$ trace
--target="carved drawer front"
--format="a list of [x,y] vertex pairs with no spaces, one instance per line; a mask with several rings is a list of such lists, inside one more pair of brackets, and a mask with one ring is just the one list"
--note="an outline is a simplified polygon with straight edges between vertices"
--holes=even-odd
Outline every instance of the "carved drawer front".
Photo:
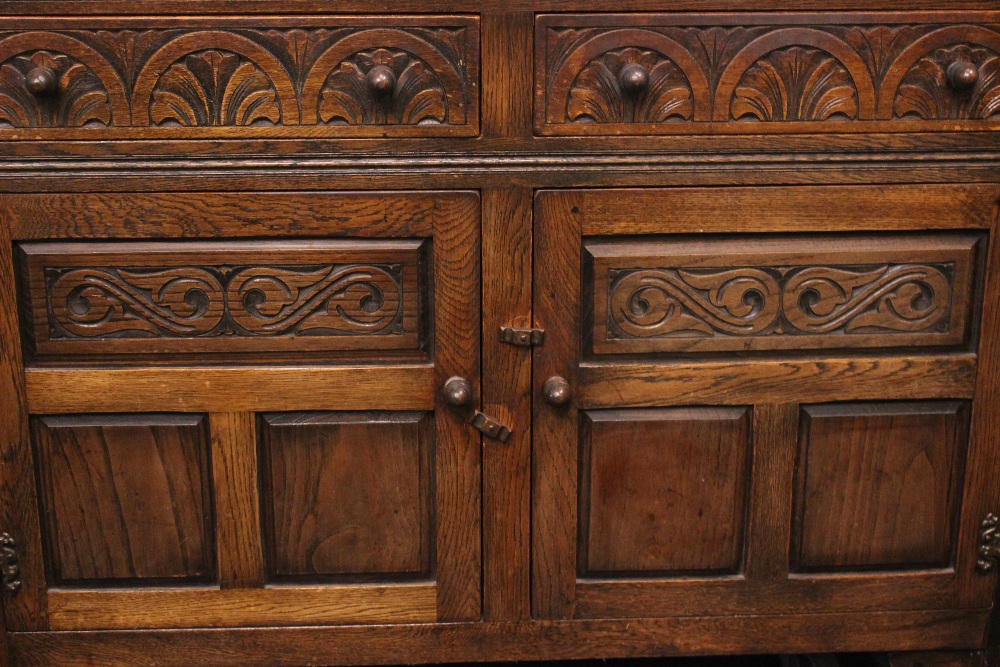
[[592,294],[592,323],[587,327],[593,354],[815,349],[822,348],[872,348],[964,345],[970,337],[971,305],[979,239],[977,235],[943,234],[932,236],[877,236],[789,237],[684,241],[585,241],[584,246],[584,271],[593,280],[584,289]]
[[303,352],[328,350],[419,351],[423,346],[426,315],[421,294],[428,290],[424,273],[428,243],[415,240],[313,241],[150,242],[134,243],[26,243],[19,246],[23,277],[22,298],[27,345],[37,355],[113,355],[117,354]]
[[536,129],[543,134],[629,134],[917,131],[936,129],[978,129],[1000,120],[1000,16],[993,13],[924,15],[878,14],[689,15],[685,14],[597,15],[540,15],[536,27]]
[[177,19],[167,25],[151,20],[93,21],[65,31],[65,22],[21,20],[18,31],[0,30],[0,131],[54,129],[122,130],[123,136],[134,136],[138,128],[156,128],[156,136],[272,135],[322,137],[395,136],[468,136],[478,134],[479,19],[469,16],[380,17],[376,16],[254,19]]

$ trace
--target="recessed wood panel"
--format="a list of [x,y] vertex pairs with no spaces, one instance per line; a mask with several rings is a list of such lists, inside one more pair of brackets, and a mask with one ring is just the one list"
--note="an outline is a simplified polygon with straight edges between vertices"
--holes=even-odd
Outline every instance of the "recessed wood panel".
[[261,450],[265,462],[264,485],[265,526],[271,578],[304,578],[343,575],[418,575],[430,572],[431,466],[431,416],[427,413],[405,412],[360,412],[356,413],[296,413],[264,415],[261,419]]
[[694,351],[714,352],[783,349],[878,348],[900,346],[956,346],[968,341],[973,316],[971,303],[979,235],[944,234],[933,236],[877,236],[783,237],[684,241],[592,241],[585,243],[586,290],[592,294],[592,327],[588,327],[594,354]]
[[419,350],[422,344],[424,290],[428,289],[421,241],[316,241],[266,241],[110,243],[28,243],[20,246],[24,278],[21,295],[29,344],[38,355],[83,355],[235,352],[239,353],[332,350]]
[[685,408],[667,409],[590,411],[582,415],[579,568],[581,575],[694,573],[734,573],[740,568],[743,549],[750,431],[749,408]]
[[806,571],[894,568],[947,567],[951,562],[968,431],[968,404],[955,401],[894,403],[854,403],[807,406],[802,409],[795,537],[793,559],[799,570]]
[[94,583],[115,580],[208,580],[214,577],[214,552],[211,516],[209,453],[205,417],[196,415],[130,415],[36,417],[32,423],[40,473],[42,503],[47,531],[48,556],[53,584]]

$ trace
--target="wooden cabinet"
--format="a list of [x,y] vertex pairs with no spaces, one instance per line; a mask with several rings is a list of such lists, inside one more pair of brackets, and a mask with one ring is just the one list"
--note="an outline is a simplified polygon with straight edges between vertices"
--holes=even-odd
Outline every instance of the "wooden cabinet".
[[0,664],[15,667],[258,667],[780,653],[885,652],[905,667],[930,661],[976,667],[995,652],[1000,561],[1000,131],[1000,12],[991,0],[889,0],[875,13],[857,1],[627,0],[612,8],[596,0],[448,0],[233,2],[210,0],[1,0],[0,21]]

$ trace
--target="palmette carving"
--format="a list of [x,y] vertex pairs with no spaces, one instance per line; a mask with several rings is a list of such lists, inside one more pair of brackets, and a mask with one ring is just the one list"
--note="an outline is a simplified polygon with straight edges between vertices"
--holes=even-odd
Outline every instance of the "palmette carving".
[[[30,128],[43,127],[81,127],[89,125],[109,126],[112,122],[112,112],[108,93],[100,79],[82,63],[64,54],[40,51],[20,55],[0,65],[0,127]],[[55,89],[51,93],[33,94],[29,91],[27,80],[29,73],[36,68],[44,68],[52,72],[55,78]]]
[[157,125],[205,126],[254,125],[258,124],[275,125],[282,123],[281,110],[274,85],[264,72],[252,62],[234,53],[217,50],[208,50],[188,55],[170,67],[159,79],[153,91],[150,103],[150,120]]
[[[997,53],[987,48],[959,45],[954,47],[938,49],[922,58],[907,72],[900,85],[894,104],[894,112],[897,117],[905,117],[912,114],[924,120],[985,120],[1000,114],[1000,58]],[[948,68],[956,62],[969,62],[978,73],[977,81],[970,91],[955,91],[948,81]]]
[[46,268],[50,338],[190,338],[228,335],[246,337],[314,335],[394,335],[402,332],[402,290],[401,265],[392,264],[299,267],[194,267],[139,269],[109,268],[66,269]]
[[762,268],[744,267],[721,270],[645,269],[609,271],[607,340],[630,338],[678,338],[788,336],[817,334],[896,333],[939,332],[947,328],[953,296],[949,265],[920,265],[915,264],[866,267],[804,267]]

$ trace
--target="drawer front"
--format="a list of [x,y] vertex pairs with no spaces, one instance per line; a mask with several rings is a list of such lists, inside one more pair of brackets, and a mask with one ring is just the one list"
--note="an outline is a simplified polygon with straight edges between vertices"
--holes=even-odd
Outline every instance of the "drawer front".
[[0,136],[15,130],[85,130],[96,131],[154,129],[157,136],[202,136],[212,128],[230,128],[227,134],[272,133],[282,127],[284,136],[336,137],[435,136],[466,136],[478,134],[479,19],[467,16],[425,17],[326,17],[293,19],[219,20],[175,19],[166,24],[140,20],[90,25],[83,29],[64,30],[66,23],[26,23],[22,30],[0,33]]
[[590,346],[594,354],[860,348],[963,345],[968,338],[971,319],[969,304],[975,273],[978,235],[945,235],[929,236],[778,237],[769,239],[682,241],[593,241],[584,244],[585,271],[593,277],[583,287],[594,296]]
[[536,130],[543,135],[630,134],[917,131],[949,129],[980,129],[1000,118],[1000,31],[996,14],[948,15],[946,24],[939,16],[907,14],[831,15],[827,14],[731,15],[646,14],[638,15],[541,15],[536,24]]

